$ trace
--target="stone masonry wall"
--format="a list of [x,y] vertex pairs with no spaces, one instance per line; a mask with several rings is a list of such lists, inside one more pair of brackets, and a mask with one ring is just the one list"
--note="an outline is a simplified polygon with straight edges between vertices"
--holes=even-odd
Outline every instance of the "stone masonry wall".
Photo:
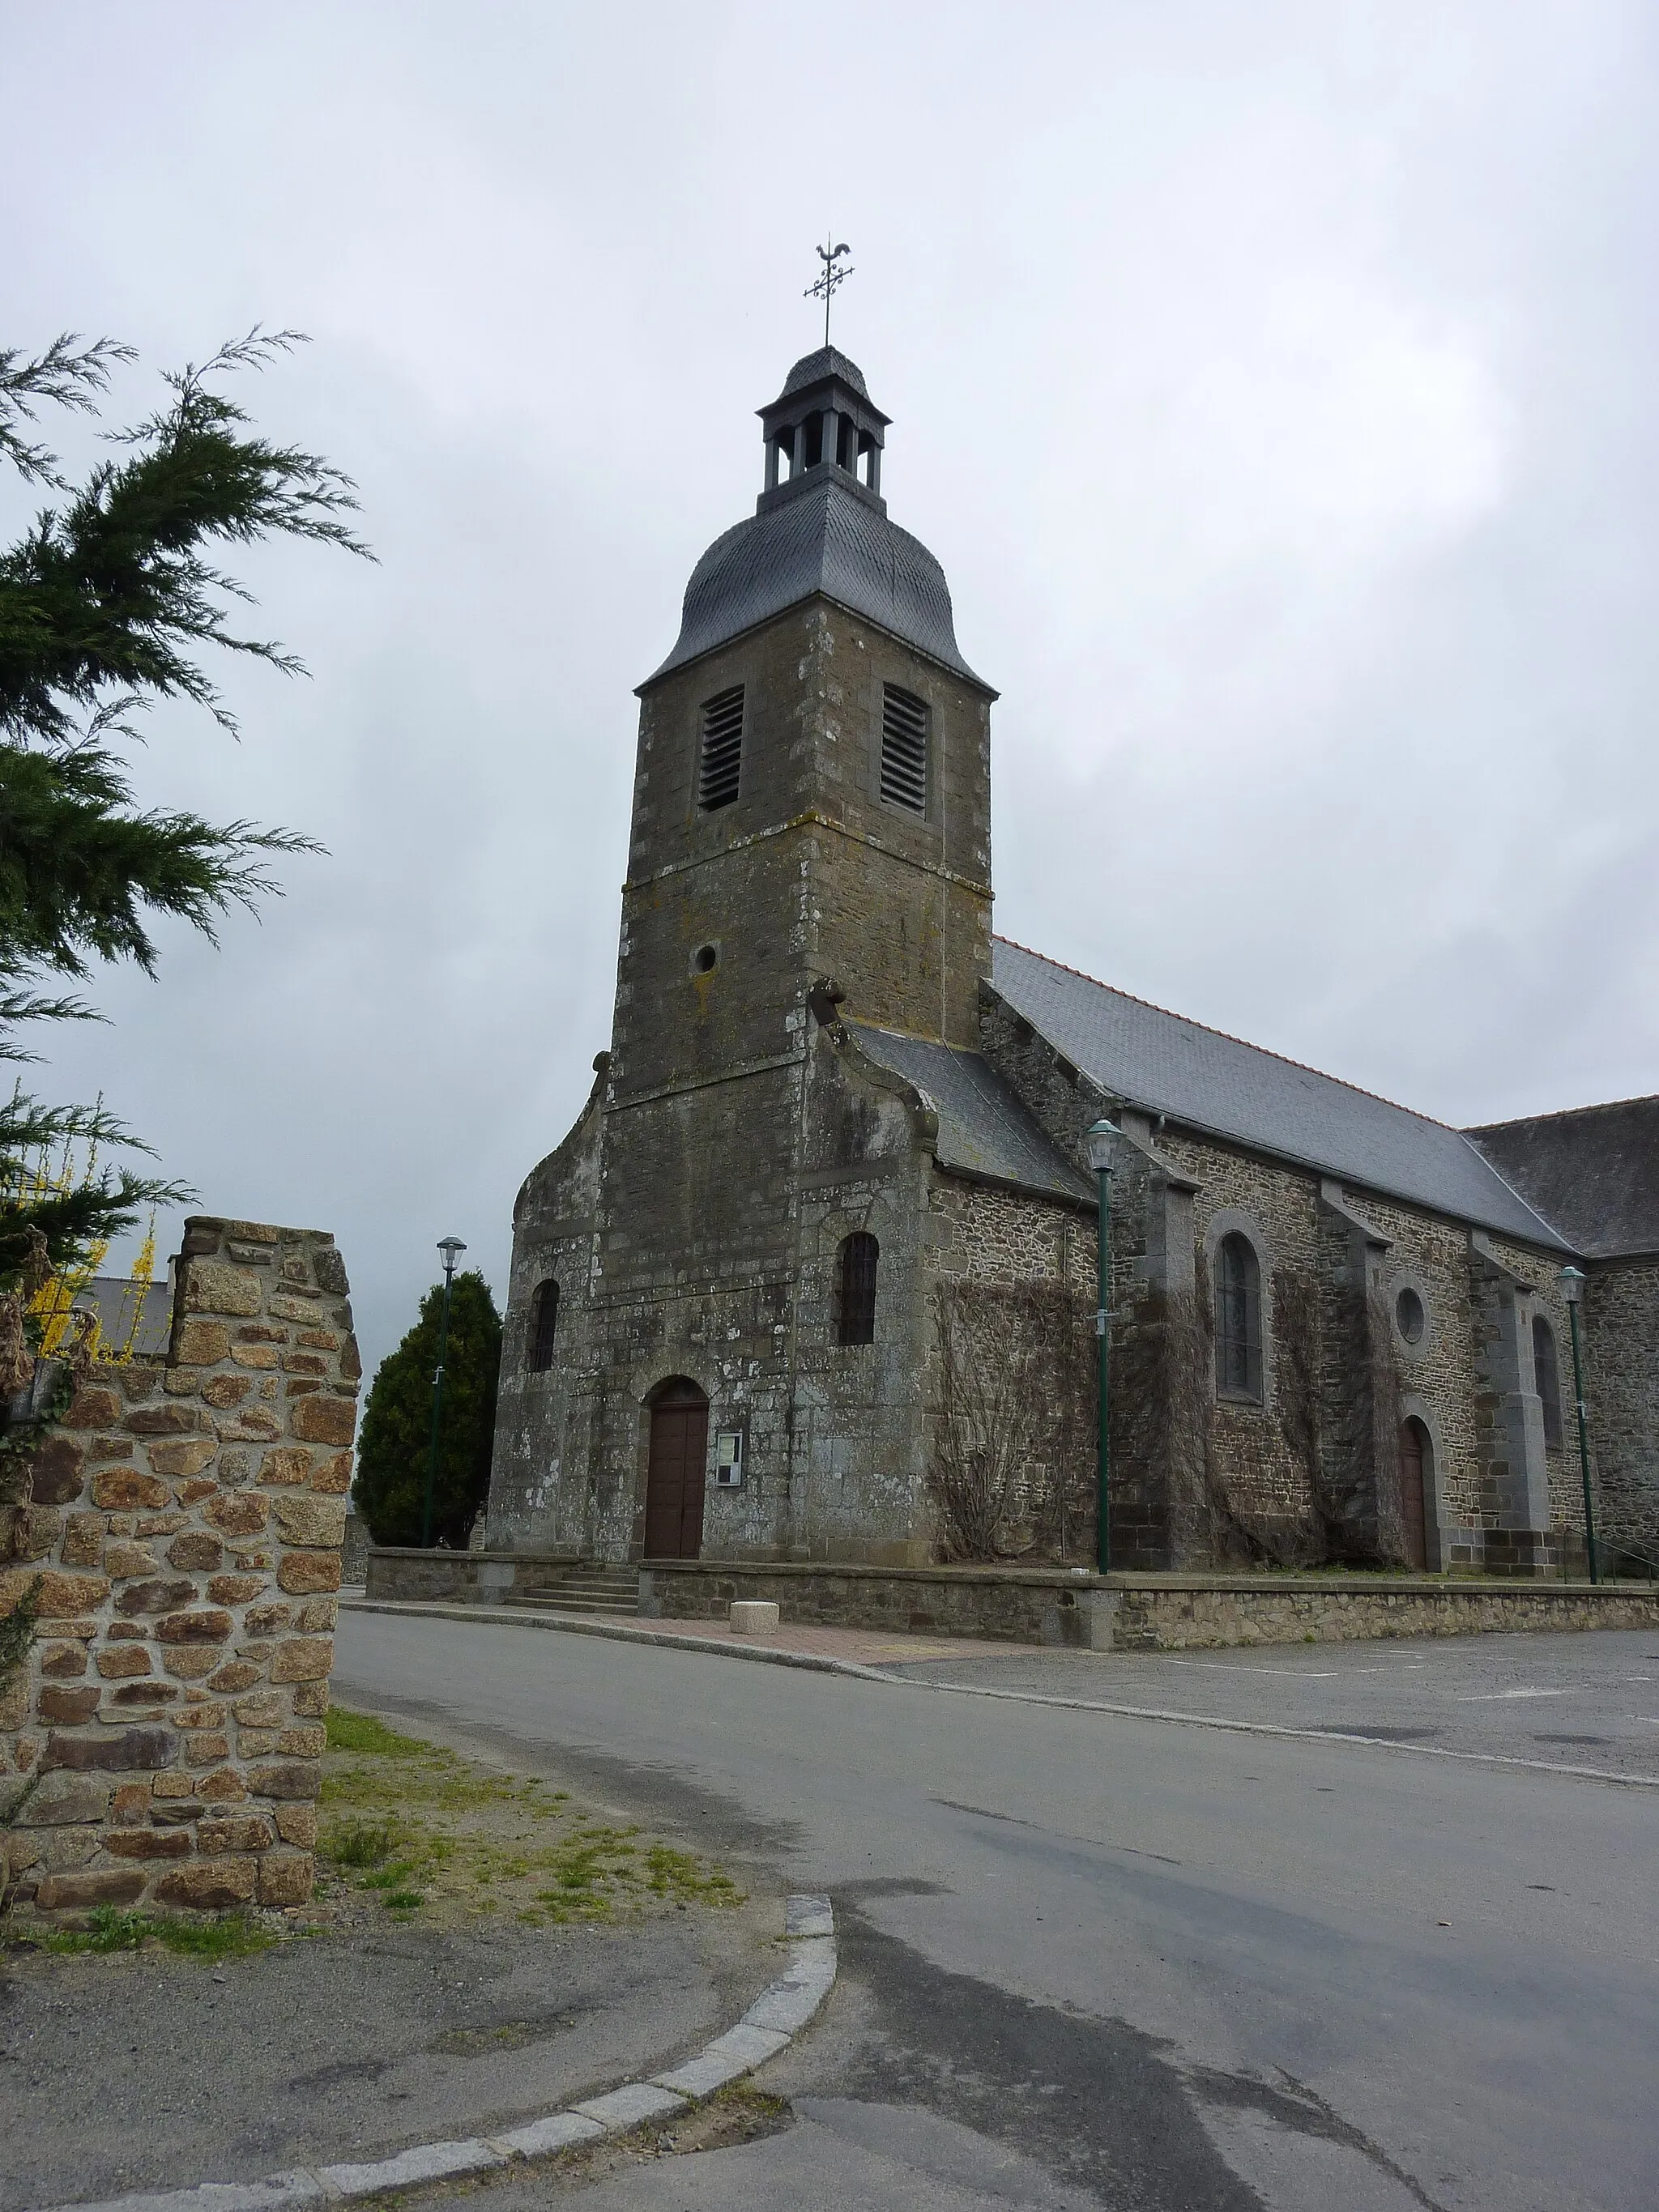
[[[562,1144],[531,1172],[514,1206],[513,1252],[506,1310],[487,1518],[489,1542],[502,1547],[564,1548],[574,1554],[597,1547],[589,1472],[592,1393],[586,1386],[593,1237],[604,1120],[602,1099],[610,1055],[600,1054],[594,1063],[597,1079],[579,1120]],[[558,1299],[550,1366],[538,1371],[531,1362],[538,1294],[549,1281],[556,1285]]]
[[[1659,1558],[1659,1259],[1650,1257],[1592,1264],[1585,1299],[1584,1336],[1587,1424],[1599,1480],[1598,1537],[1633,1541],[1650,1555]],[[1570,1344],[1564,1336],[1564,1417],[1574,1443]]]
[[0,1695],[0,1884],[13,1907],[51,1917],[100,1905],[204,1908],[302,1905],[311,1895],[320,1770],[360,1372],[341,1255],[327,1234],[198,1217],[186,1224],[168,1353],[162,1363],[94,1366],[34,1452],[32,1503],[21,1510],[0,1576],[0,1613],[8,1612],[38,1583],[39,1623],[25,1669]]
[[1062,1283],[1092,1299],[1096,1285],[1096,1233],[1093,1211],[1023,1192],[975,1183],[945,1173],[933,1178],[930,1202],[934,1217],[933,1266],[941,1280],[962,1279],[1014,1285],[1031,1281]]
[[[1572,1401],[1569,1324],[1558,1278],[1564,1254],[1492,1235],[1475,1242],[1468,1224],[1358,1188],[1339,1189],[1318,1175],[1121,1107],[988,988],[981,999],[981,1047],[1054,1138],[1080,1160],[1086,1126],[1103,1111],[1194,1188],[1184,1221],[1143,1168],[1118,1176],[1113,1226],[1114,1370],[1140,1314],[1141,1287],[1169,1274],[1170,1237],[1189,1235],[1200,1299],[1212,1283],[1215,1250],[1226,1232],[1243,1231],[1262,1264],[1263,1375],[1261,1401],[1223,1398],[1209,1383],[1206,1452],[1218,1511],[1258,1540],[1286,1531],[1294,1547],[1312,1511],[1352,1505],[1358,1551],[1392,1553],[1387,1491],[1393,1430],[1384,1406],[1374,1408],[1370,1431],[1358,1419],[1356,1318],[1385,1333],[1374,1348],[1379,1373],[1391,1369],[1400,1416],[1417,1419],[1429,1436],[1425,1465],[1427,1552],[1431,1568],[1522,1570],[1582,1563],[1583,1514]],[[1585,1313],[1592,1477],[1604,1494],[1603,1517],[1653,1538],[1659,1518],[1659,1262],[1594,1268]],[[1515,1501],[1501,1493],[1514,1442],[1498,1427],[1504,1387],[1497,1370],[1498,1338],[1507,1326],[1519,1349],[1518,1386],[1535,1396],[1531,1322],[1545,1317],[1553,1334],[1564,1431],[1556,1443],[1539,1434],[1539,1528],[1516,1529]],[[1315,1316],[1322,1498],[1316,1498],[1288,1386],[1304,1361],[1280,1333],[1282,1319]],[[1135,1565],[1177,1565],[1182,1554],[1145,1516],[1146,1540],[1126,1547]],[[1399,1296],[1408,1289],[1420,1300],[1425,1325],[1413,1343],[1399,1328]],[[1352,1309],[1363,1287],[1370,1310],[1357,1317]]]

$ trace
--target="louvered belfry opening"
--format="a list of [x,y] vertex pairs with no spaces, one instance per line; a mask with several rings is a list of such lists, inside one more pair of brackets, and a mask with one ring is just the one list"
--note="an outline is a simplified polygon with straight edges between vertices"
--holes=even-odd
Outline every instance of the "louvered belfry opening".
[[874,1340],[876,1284],[879,1247],[875,1236],[860,1231],[847,1237],[840,1245],[837,1325],[838,1341],[843,1346],[869,1344]]
[[928,710],[924,702],[896,686],[884,685],[880,793],[883,800],[924,816],[927,809],[927,757]]
[[739,684],[705,702],[701,708],[701,745],[697,803],[702,811],[713,811],[733,803],[739,794],[744,699],[744,687]]

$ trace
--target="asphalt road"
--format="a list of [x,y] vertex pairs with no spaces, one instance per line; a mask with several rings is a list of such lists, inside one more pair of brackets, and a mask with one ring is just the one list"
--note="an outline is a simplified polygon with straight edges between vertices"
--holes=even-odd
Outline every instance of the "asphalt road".
[[929,1662],[887,1668],[908,1680],[1127,1705],[1303,1729],[1345,1732],[1445,1753],[1516,1760],[1659,1779],[1659,1631],[1525,1635],[1146,1654],[1020,1650],[992,1658]]
[[[913,1680],[872,1682],[576,1637],[362,1614],[342,1618],[336,1692],[571,1777],[793,1887],[829,1891],[842,1928],[842,1979],[818,2026],[763,2078],[795,2104],[795,2128],[744,2148],[660,2161],[580,2193],[584,2208],[901,2207],[951,2212],[995,2204],[1387,2212],[1413,2206],[1617,2212],[1656,2203],[1659,2124],[1652,2095],[1659,2042],[1659,1790],[1374,1746],[1260,1735],[945,1690]],[[1356,1697],[1361,1665],[1425,1656],[1499,1714],[1477,1724],[1498,1756],[1533,1757],[1540,1701],[1507,1690],[1560,1688],[1582,1734],[1612,1734],[1607,1710],[1637,1712],[1644,1685],[1606,1679],[1659,1670],[1651,1634],[1346,1648]],[[1212,1656],[1232,1717],[1297,1726],[1315,1689],[1267,1668],[1323,1670],[1329,1651]],[[478,2193],[479,2212],[547,2203],[557,2184],[533,2174]],[[998,1686],[1015,1686],[1034,1655],[1012,1653]],[[1401,1673],[1399,1727],[1422,1718]]]

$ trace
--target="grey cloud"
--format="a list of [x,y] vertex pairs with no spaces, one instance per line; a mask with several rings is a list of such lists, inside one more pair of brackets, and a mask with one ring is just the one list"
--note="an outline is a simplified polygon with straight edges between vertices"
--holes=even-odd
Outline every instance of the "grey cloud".
[[855,248],[836,332],[894,419],[884,481],[893,509],[945,562],[964,653],[995,684],[998,920],[1005,932],[1118,983],[1453,1120],[1482,1119],[1656,1088],[1654,495],[1656,98],[1650,13],[1633,7],[1122,5],[848,7],[836,16],[778,7],[199,9],[145,4],[14,21],[11,72],[36,89],[0,149],[10,225],[8,342],[106,327],[170,363],[260,318],[307,327],[316,343],[254,391],[261,421],[318,446],[361,477],[379,569],[281,552],[251,564],[270,624],[313,663],[309,685],[232,672],[247,738],[235,749],[188,714],[156,715],[140,772],[148,792],[305,826],[330,844],[258,926],[232,921],[220,951],[170,939],[160,982],[103,979],[112,1028],[55,1042],[51,1084],[108,1097],[215,1206],[333,1228],[349,1257],[371,1360],[404,1328],[451,1230],[501,1288],[517,1182],[568,1125],[606,1035],[635,713],[630,690],[668,648],[690,567],[757,488],[757,407],[814,338],[811,245],[829,221]]

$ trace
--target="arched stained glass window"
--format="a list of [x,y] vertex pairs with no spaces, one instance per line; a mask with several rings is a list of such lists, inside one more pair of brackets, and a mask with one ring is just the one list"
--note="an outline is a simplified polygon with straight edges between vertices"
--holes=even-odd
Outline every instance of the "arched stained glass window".
[[1235,1231],[1223,1238],[1217,1255],[1215,1285],[1215,1340],[1217,1388],[1223,1395],[1262,1399],[1262,1351],[1261,1305],[1261,1272],[1257,1255],[1248,1237]]
[[534,1294],[532,1305],[530,1328],[530,1367],[532,1372],[545,1372],[553,1365],[560,1292],[556,1281],[550,1279],[541,1282]]
[[844,1346],[872,1343],[874,1337],[876,1286],[879,1246],[874,1236],[860,1231],[844,1238],[839,1249],[837,1282],[837,1340]]
[[1533,1340],[1535,1386],[1542,1407],[1545,1443],[1548,1449],[1560,1449],[1563,1443],[1563,1426],[1558,1361],[1554,1335],[1549,1322],[1543,1316],[1535,1316],[1533,1322]]

